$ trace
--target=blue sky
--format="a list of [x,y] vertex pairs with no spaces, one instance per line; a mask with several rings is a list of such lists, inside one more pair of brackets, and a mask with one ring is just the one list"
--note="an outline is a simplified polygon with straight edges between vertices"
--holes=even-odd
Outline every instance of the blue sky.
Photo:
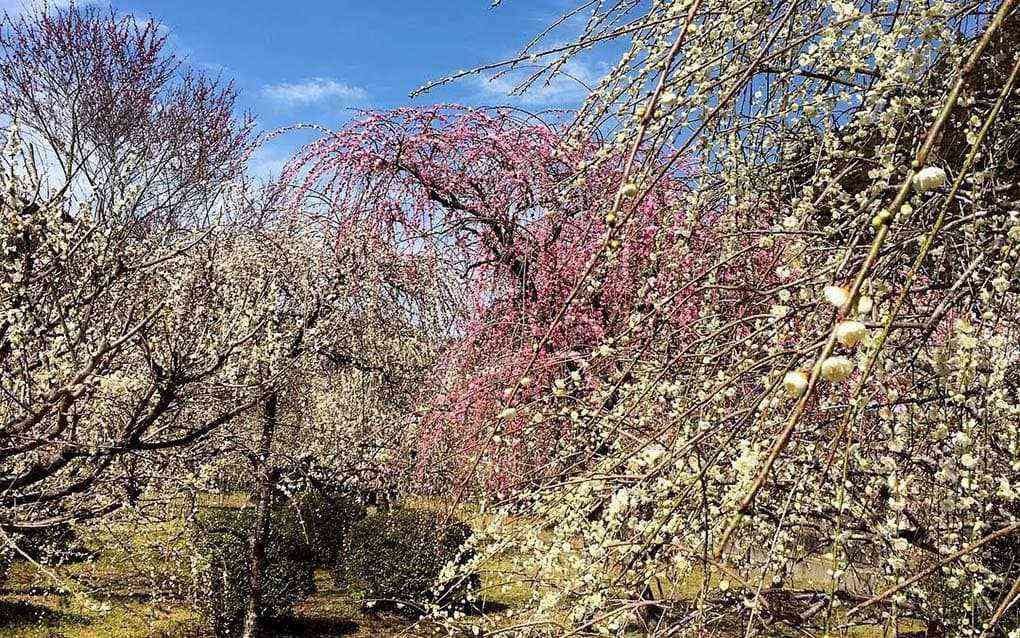
[[[411,101],[407,94],[426,81],[450,72],[509,57],[571,4],[570,0],[506,0],[496,9],[486,0],[193,0],[111,0],[114,8],[158,20],[171,32],[171,45],[193,65],[236,81],[243,106],[256,114],[261,129],[270,130],[296,123],[312,123],[335,128],[351,117],[351,108],[390,108],[404,105],[455,102],[477,105],[513,103],[533,110],[576,106],[583,97],[585,89],[566,77],[521,99],[506,96],[512,81],[489,82],[471,77]],[[263,150],[253,170],[261,175],[279,166],[293,148],[303,140],[290,137]],[[598,64],[581,62],[571,67],[571,73],[591,83],[605,70]],[[23,0],[0,0],[0,8],[13,9],[24,4]]]

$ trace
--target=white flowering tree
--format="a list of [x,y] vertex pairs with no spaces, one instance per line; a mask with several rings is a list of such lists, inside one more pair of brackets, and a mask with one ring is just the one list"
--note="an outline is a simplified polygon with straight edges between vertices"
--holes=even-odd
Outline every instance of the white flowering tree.
[[62,195],[38,196],[39,183],[11,172],[5,173],[2,291],[4,313],[2,325],[3,389],[0,455],[3,459],[2,520],[4,531],[17,531],[98,516],[137,500],[155,466],[145,459],[195,442],[250,407],[259,389],[241,384],[248,347],[270,317],[259,282],[241,278],[223,251],[227,231],[195,230],[186,233],[137,237],[113,214],[100,214],[80,204],[72,214]]
[[[674,285],[663,286],[661,271],[648,268],[648,310],[576,363],[577,373],[532,390],[533,368],[517,369],[484,451],[472,453],[473,464],[489,464],[506,439],[528,445],[533,422],[589,434],[558,446],[548,464],[507,479],[521,488],[498,500],[475,568],[516,554],[515,574],[529,574],[534,602],[515,630],[539,635],[626,634],[670,635],[734,629],[750,636],[790,627],[832,635],[877,622],[890,632],[920,623],[932,635],[1016,635],[1020,572],[1014,563],[1018,545],[1018,291],[1017,135],[1018,19],[1015,3],[691,2],[598,2],[581,4],[499,72],[540,65],[520,86],[544,82],[590,50],[612,41],[627,50],[578,112],[566,149],[610,131],[591,168],[627,156],[624,185],[607,209],[603,251],[594,252],[533,347],[540,352],[558,324],[583,311],[604,267],[621,267],[612,250],[633,240],[629,229],[649,192],[678,178],[690,187],[655,225]],[[556,25],[576,25],[587,14],[580,37],[557,36]],[[517,524],[513,515],[523,513],[544,524]]]
[[[275,494],[302,487],[322,490],[332,497],[344,490],[355,500],[364,488],[397,486],[410,469],[406,439],[434,359],[436,342],[448,332],[450,300],[442,283],[447,277],[431,254],[415,246],[414,240],[396,240],[369,223],[353,223],[314,196],[281,181],[267,186],[254,205],[259,211],[224,247],[220,265],[238,277],[226,288],[258,291],[265,317],[239,362],[237,385],[260,389],[258,405],[211,434],[201,445],[180,458],[197,476],[193,487],[205,487],[211,471],[230,466],[237,484],[245,487],[256,507],[255,524],[251,532],[252,564],[244,634],[251,637],[259,632],[271,508]],[[364,484],[375,477],[379,485]]]
[[219,222],[227,210],[230,221],[239,222],[248,210],[239,181],[249,144],[250,124],[233,119],[233,91],[189,73],[163,48],[165,39],[154,26],[100,11],[72,6],[67,9],[5,17],[0,25],[0,117],[8,131],[0,170],[3,182],[0,270],[0,524],[6,533],[99,516],[138,500],[148,479],[159,475],[152,457],[193,443],[243,411],[259,390],[236,384],[241,356],[266,320],[264,293],[224,258],[232,230]]

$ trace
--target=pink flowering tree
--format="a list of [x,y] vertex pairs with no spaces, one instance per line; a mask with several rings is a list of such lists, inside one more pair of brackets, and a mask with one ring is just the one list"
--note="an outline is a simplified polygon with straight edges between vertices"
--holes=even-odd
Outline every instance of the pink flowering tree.
[[[622,160],[594,162],[597,143],[570,141],[555,113],[550,122],[509,109],[477,110],[450,106],[376,113],[306,148],[288,169],[289,176],[328,203],[329,224],[352,225],[368,220],[409,246],[431,246],[460,277],[448,283],[462,301],[462,312],[449,331],[440,375],[445,387],[422,412],[418,437],[421,467],[433,472],[468,474],[498,491],[545,473],[587,465],[603,446],[584,427],[586,416],[563,401],[597,395],[606,410],[617,401],[621,384],[633,377],[633,356],[650,347],[679,355],[702,305],[708,301],[729,307],[735,318],[767,315],[770,309],[760,291],[780,281],[770,258],[774,247],[724,238],[716,229],[721,212],[698,219],[688,218],[680,202],[687,191],[681,171],[669,171],[619,215],[610,207],[623,182]],[[746,336],[750,324],[734,327],[734,337]],[[724,258],[723,252],[742,242],[743,248]],[[728,264],[721,274],[713,272],[721,258]]]

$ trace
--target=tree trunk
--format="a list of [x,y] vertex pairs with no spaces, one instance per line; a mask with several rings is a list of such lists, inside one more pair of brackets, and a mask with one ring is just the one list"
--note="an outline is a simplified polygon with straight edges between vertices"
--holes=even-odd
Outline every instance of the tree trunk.
[[264,592],[264,576],[266,569],[266,552],[270,529],[270,508],[276,473],[269,465],[271,449],[277,426],[277,411],[278,397],[275,392],[267,398],[264,408],[263,420],[256,471],[259,482],[258,487],[258,501],[255,519],[250,534],[251,560],[248,599],[246,607],[244,627],[242,638],[257,638],[261,632],[261,619],[260,614]]

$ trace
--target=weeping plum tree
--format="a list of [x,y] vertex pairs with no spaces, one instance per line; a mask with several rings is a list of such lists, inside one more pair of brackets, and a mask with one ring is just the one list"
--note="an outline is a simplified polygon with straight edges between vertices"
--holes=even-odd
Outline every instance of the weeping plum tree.
[[[483,422],[511,378],[527,365],[531,343],[552,318],[587,256],[610,247],[598,245],[609,221],[592,216],[619,187],[619,170],[606,168],[579,179],[578,159],[592,152],[591,145],[566,153],[555,126],[513,110],[472,110],[454,106],[373,114],[307,148],[289,169],[304,176],[303,189],[325,197],[335,209],[370,222],[397,236],[415,237],[442,250],[449,267],[461,273],[460,294],[470,311],[455,331],[467,335],[446,347],[444,378],[453,384],[441,407],[433,405],[423,416],[432,422],[419,433],[422,453],[431,454],[435,437],[459,437],[463,448],[483,445]],[[632,267],[625,273],[608,273],[614,280],[595,313],[571,315],[571,328],[562,330],[541,352],[541,368],[556,371],[568,365],[570,348],[587,349],[606,335],[609,325],[622,325],[630,309],[617,294],[631,299],[634,274],[644,266],[627,251],[624,259]],[[654,243],[658,222],[656,204],[663,205],[676,195],[664,187],[643,209],[643,250]],[[469,367],[477,373],[466,387]],[[436,419],[458,424],[442,428]],[[488,364],[499,359],[499,369]]]
[[[449,386],[425,411],[419,446],[429,468],[446,463],[453,473],[471,466],[474,453],[487,454],[486,479],[494,489],[516,483],[518,489],[534,477],[572,471],[589,463],[611,436],[584,426],[590,413],[563,407],[561,398],[579,398],[598,388],[610,390],[601,397],[607,409],[620,399],[619,385],[635,377],[634,363],[612,356],[617,348],[645,350],[680,361],[702,306],[710,300],[726,307],[736,321],[725,330],[734,338],[747,336],[750,324],[772,314],[772,302],[763,292],[781,281],[767,266],[783,243],[769,244],[718,233],[719,212],[698,219],[682,213],[678,203],[689,194],[683,171],[673,171],[652,189],[626,220],[611,210],[614,197],[623,187],[624,157],[592,165],[601,156],[597,142],[573,143],[563,138],[564,123],[551,113],[552,123],[509,109],[481,110],[443,107],[375,114],[310,147],[292,170],[305,169],[305,188],[327,197],[340,211],[363,211],[394,232],[428,239],[446,248],[443,254],[463,275],[465,306],[471,309],[444,351],[443,377]],[[516,405],[543,406],[529,420],[518,418]]]
[[37,162],[45,165],[50,184],[57,191],[68,185],[72,196],[88,193],[96,206],[109,211],[130,189],[131,215],[139,233],[149,230],[179,229],[204,216],[221,188],[240,175],[251,146],[252,118],[235,118],[236,93],[232,84],[202,75],[187,67],[167,46],[168,34],[154,20],[142,21],[88,4],[81,6],[72,3],[68,8],[5,15],[0,23],[0,118],[6,124],[17,123]]
[[80,207],[70,214],[65,197],[32,199],[38,184],[6,173],[5,232],[3,355],[4,361],[3,494],[4,530],[15,531],[107,513],[138,497],[144,483],[139,457],[192,443],[243,410],[252,397],[231,383],[235,359],[267,318],[263,291],[248,282],[238,284],[233,273],[222,270],[222,244],[201,231],[181,235],[167,246],[167,236],[130,237],[125,226]]
[[[370,460],[375,467],[400,438],[378,426],[384,415],[399,429],[407,406],[417,401],[438,333],[445,334],[453,284],[429,251],[370,218],[352,218],[313,195],[293,188],[289,176],[257,192],[243,180],[244,163],[252,145],[250,121],[233,119],[234,89],[188,72],[170,52],[156,25],[74,5],[66,10],[5,20],[0,38],[0,72],[9,140],[4,157],[0,353],[3,362],[0,437],[0,525],[5,534],[102,516],[129,504],[160,502],[163,521],[175,494],[195,488],[187,479],[217,456],[252,460],[252,490],[260,507],[250,538],[252,556],[246,632],[259,630],[269,499],[278,472],[295,461],[295,450],[319,453],[338,474]],[[406,464],[393,460],[394,474]]]

